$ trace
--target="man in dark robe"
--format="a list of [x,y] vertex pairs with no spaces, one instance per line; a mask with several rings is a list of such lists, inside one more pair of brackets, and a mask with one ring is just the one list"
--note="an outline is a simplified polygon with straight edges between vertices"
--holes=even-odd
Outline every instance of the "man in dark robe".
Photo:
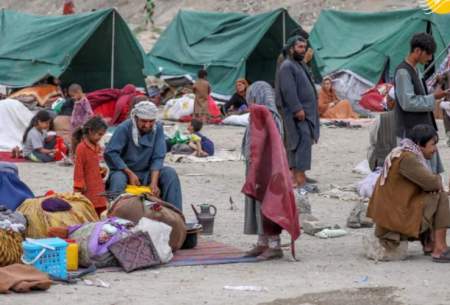
[[282,109],[287,136],[287,149],[289,165],[294,175],[296,187],[303,188],[306,183],[306,177],[305,172],[311,169],[312,145],[318,141],[320,133],[320,122],[317,101],[317,95],[314,83],[310,74],[303,60],[307,49],[307,43],[305,39],[299,36],[291,38],[288,42],[288,56],[281,65],[277,77],[278,84],[277,89]]

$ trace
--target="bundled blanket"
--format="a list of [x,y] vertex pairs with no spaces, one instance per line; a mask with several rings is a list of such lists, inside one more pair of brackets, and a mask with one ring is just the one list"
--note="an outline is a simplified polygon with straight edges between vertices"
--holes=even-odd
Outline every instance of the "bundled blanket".
[[87,94],[86,97],[90,102],[94,113],[103,117],[109,119],[110,125],[117,125],[127,119],[133,97],[143,95],[143,93],[137,90],[134,85],[129,84],[121,89],[102,89]]
[[113,255],[108,248],[112,245],[131,234],[129,230],[130,227],[134,226],[131,222],[114,217],[113,217],[103,221],[88,223],[69,227],[69,238],[75,240],[79,245],[79,262],[80,266],[88,267],[92,264],[99,268],[113,266],[117,265],[117,262]]
[[[26,233],[26,237],[39,238],[47,237],[49,228],[54,227],[62,227],[98,221],[98,217],[92,204],[87,198],[80,194],[76,193],[62,193],[39,198],[29,199],[24,202],[18,207],[17,211],[21,212],[28,220],[28,227]],[[66,202],[71,208],[67,210],[63,209],[59,211],[52,212],[51,213],[44,203],[49,199],[60,199]],[[52,203],[48,204],[51,205],[56,206]]]

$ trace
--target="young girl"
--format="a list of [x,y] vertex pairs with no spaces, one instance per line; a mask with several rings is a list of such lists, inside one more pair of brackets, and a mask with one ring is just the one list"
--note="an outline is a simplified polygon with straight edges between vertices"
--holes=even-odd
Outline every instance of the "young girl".
[[41,110],[34,116],[24,134],[23,139],[23,153],[24,157],[31,161],[38,162],[49,162],[54,161],[55,145],[55,137],[47,137],[47,131],[49,130],[52,120],[50,114],[46,110]]
[[100,166],[100,159],[101,149],[98,143],[102,138],[106,132],[107,128],[107,124],[99,117],[93,117],[87,121],[83,128],[75,135],[79,143],[76,149],[74,175],[74,191],[79,192],[86,196],[93,204],[97,213],[99,216],[106,208],[106,198],[100,195],[101,193],[105,192],[105,187],[102,176],[102,170]]

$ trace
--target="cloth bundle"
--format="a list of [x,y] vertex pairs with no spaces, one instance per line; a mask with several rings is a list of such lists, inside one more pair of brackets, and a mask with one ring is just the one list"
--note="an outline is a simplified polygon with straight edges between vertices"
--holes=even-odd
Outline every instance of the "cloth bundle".
[[69,227],[69,238],[75,240],[79,246],[79,266],[88,267],[94,263],[96,267],[100,268],[119,265],[118,263],[108,248],[117,242],[130,235],[130,229],[133,225],[131,222],[114,217],[113,217],[103,221],[88,223],[81,225],[73,226]]
[[23,239],[21,234],[12,230],[8,230],[0,229],[0,267],[6,266],[17,263],[20,263],[21,257],[23,252],[22,247],[22,243]]
[[0,205],[0,266],[7,266],[15,263],[19,263],[22,253],[22,232],[24,232],[27,224],[27,222],[24,216],[17,212],[14,212],[8,209],[4,206]]
[[185,219],[181,211],[170,204],[163,201],[155,197],[147,195],[143,196],[137,196],[123,195],[118,198],[108,210],[108,217],[114,216],[129,220],[136,224],[144,217],[164,223],[170,226],[172,230],[169,243],[173,251],[180,249],[186,238],[187,231],[186,233]]
[[[48,231],[50,227],[64,227],[91,222],[98,221],[98,217],[92,204],[87,198],[80,194],[76,193],[59,193],[53,195],[26,200],[17,210],[23,214],[28,219],[28,226],[26,232],[26,237],[39,238],[44,238],[48,236]],[[42,206],[42,203],[50,198],[57,198],[63,200],[72,207],[68,211],[51,212],[45,211]]]
[[17,166],[11,163],[4,162],[0,162],[0,205],[3,204],[9,209],[14,210],[25,200],[34,197],[34,195],[27,185],[21,181],[18,175],[18,171]]

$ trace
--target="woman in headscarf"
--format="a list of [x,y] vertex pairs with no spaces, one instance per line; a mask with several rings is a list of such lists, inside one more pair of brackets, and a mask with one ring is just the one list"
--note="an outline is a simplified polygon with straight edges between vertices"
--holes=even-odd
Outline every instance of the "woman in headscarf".
[[235,114],[240,114],[246,112],[248,107],[247,103],[246,98],[247,89],[249,85],[246,79],[238,79],[236,82],[236,93],[234,93],[228,102],[226,102],[223,108],[223,114],[226,115],[234,113]]
[[[246,195],[245,200],[245,213],[244,234],[258,234],[258,240],[256,246],[245,254],[248,257],[256,257],[263,260],[281,258],[283,255],[280,244],[280,236],[282,228],[277,224],[265,217],[262,212],[262,203]],[[253,104],[264,106],[270,111],[281,139],[283,131],[282,121],[275,104],[275,94],[273,89],[268,83],[261,81],[257,81],[248,88],[246,97],[249,107]],[[251,159],[251,154],[250,149],[252,142],[252,136],[250,130],[250,122],[245,133],[242,145],[242,151],[246,164],[246,176],[248,176]],[[250,121],[252,119],[250,114]]]
[[350,102],[347,100],[339,100],[333,87],[331,78],[326,77],[323,80],[319,94],[319,112],[321,118],[330,119],[356,119],[360,116],[355,112],[354,112]]

